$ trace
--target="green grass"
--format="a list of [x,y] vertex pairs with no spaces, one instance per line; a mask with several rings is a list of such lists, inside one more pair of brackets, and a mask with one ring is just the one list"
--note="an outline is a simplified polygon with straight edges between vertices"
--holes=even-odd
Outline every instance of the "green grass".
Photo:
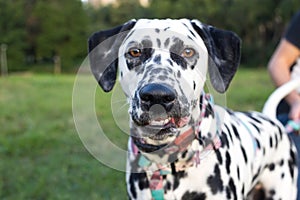
[[0,79],[0,125],[1,129],[0,138],[0,199],[123,199],[122,196],[126,194],[125,189],[124,174],[104,166],[91,156],[83,146],[76,132],[72,115],[72,92],[74,76],[32,75],[24,76],[11,76]]
[[263,68],[251,69],[240,68],[234,78],[226,94],[227,100],[227,106],[235,110],[244,110],[242,111],[250,110],[254,110],[261,111],[265,102],[269,96],[275,89],[271,81],[267,70]]
[[[125,177],[124,173],[109,168],[102,164],[89,154],[81,142],[75,128],[72,113],[72,90],[75,76],[69,75],[38,75],[26,74],[24,75],[13,75],[0,79],[0,195],[0,199],[118,199],[126,199]],[[228,107],[240,110],[261,110],[266,99],[273,89],[266,70],[262,69],[240,69],[229,90],[226,94]],[[111,133],[107,136],[115,143],[125,148],[127,137],[115,126],[110,109],[110,95],[97,90],[97,101],[96,106],[98,118],[104,126],[104,131]]]

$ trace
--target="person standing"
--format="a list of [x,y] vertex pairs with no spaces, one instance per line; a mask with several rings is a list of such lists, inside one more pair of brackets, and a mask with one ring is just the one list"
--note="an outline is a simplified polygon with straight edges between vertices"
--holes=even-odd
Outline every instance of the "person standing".
[[[268,64],[268,70],[271,77],[276,87],[278,87],[286,83],[292,79],[300,79],[300,9],[292,19],[288,27],[275,50]],[[300,88],[293,91],[285,97],[285,99],[278,104],[277,114],[277,118],[285,125],[290,119],[300,124]],[[298,152],[298,160],[300,161],[300,136],[295,134],[291,134],[291,137],[295,144]],[[298,192],[297,199],[300,200],[300,175],[298,178]],[[298,171],[300,171],[300,163],[299,161],[298,167]]]
[[[268,69],[274,84],[278,87],[286,83],[293,78],[297,78],[300,79],[300,12],[299,10],[290,23],[284,35],[281,39],[280,42],[272,56],[268,64]],[[279,104],[278,109],[278,114],[283,114],[288,113],[288,119],[296,121],[300,121],[300,98],[299,91],[295,90],[288,95],[283,103]],[[286,120],[282,120],[285,125]]]

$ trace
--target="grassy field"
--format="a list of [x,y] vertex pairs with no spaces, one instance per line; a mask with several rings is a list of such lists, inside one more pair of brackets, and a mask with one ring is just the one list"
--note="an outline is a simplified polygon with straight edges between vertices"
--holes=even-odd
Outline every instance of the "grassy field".
[[[72,92],[75,75],[62,75],[58,76],[48,75],[21,74],[0,78],[0,195],[0,199],[103,199],[126,199],[125,178],[124,173],[109,168],[102,164],[89,154],[81,142],[75,128],[72,113]],[[273,88],[265,69],[240,69],[233,81],[229,90],[226,94],[227,106],[238,110],[261,110],[264,103]],[[126,137],[119,137],[120,130],[114,126],[109,108],[110,96],[99,91],[97,92],[100,97],[101,101],[97,102],[97,115],[103,122],[105,130],[113,134],[109,137],[114,141],[122,145],[126,144]]]

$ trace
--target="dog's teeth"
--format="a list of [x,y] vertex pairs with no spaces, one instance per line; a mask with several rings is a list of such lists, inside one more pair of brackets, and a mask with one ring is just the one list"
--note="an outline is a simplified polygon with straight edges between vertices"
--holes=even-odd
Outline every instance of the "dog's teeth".
[[157,122],[156,121],[152,121],[151,120],[150,125],[157,125]]
[[171,120],[169,119],[165,119],[164,122],[164,124],[166,124]]
[[151,125],[156,126],[162,126],[166,124],[170,121],[170,118],[166,119],[158,120],[152,120],[150,123]]
[[161,126],[159,125],[164,125],[164,121],[153,121],[152,120],[151,125]]

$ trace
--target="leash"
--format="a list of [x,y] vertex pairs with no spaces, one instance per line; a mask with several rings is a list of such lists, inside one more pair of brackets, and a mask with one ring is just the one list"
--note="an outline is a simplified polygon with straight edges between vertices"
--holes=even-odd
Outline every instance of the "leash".
[[[184,170],[186,168],[194,165],[198,167],[203,159],[213,150],[218,149],[221,145],[221,140],[219,136],[220,119],[217,113],[215,113],[217,130],[215,135],[213,139],[208,143],[202,151],[197,150],[193,150],[193,154],[190,158],[185,161],[184,165],[180,165],[181,163],[177,161],[163,165],[161,164],[152,162],[142,154],[131,139],[131,144],[134,155],[137,156],[139,155],[138,165],[143,168],[147,175],[151,192],[152,198],[154,200],[164,200],[163,176],[170,174],[174,174],[178,171]],[[178,136],[170,145],[163,149],[164,153],[170,155],[174,153],[181,153],[187,150],[188,146],[192,146],[195,141],[197,146],[200,139],[197,133],[201,132],[201,123],[206,113],[207,106],[214,103],[211,95],[203,93],[201,101],[201,112],[200,119],[197,125],[195,130],[191,128],[187,130],[183,133]]]
[[286,125],[285,128],[287,133],[294,133],[298,135],[300,134],[300,119],[299,121],[289,120]]

